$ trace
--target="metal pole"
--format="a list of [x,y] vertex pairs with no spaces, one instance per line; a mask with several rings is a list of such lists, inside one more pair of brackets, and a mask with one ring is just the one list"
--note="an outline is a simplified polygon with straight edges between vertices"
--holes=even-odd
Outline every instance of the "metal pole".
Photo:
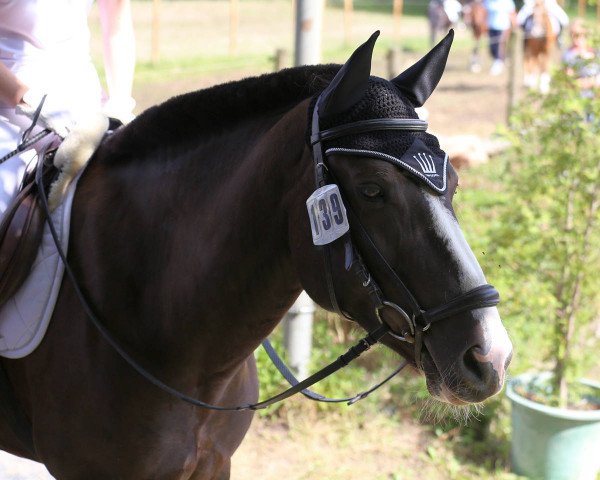
[[294,56],[294,63],[296,66],[310,64],[318,64],[321,60],[321,39],[323,4],[323,0],[297,0],[296,7],[295,53]]
[[284,321],[284,345],[287,352],[287,359],[290,367],[300,379],[308,377],[308,366],[310,358],[312,343],[312,325],[315,308],[314,304],[306,292],[303,291],[285,316]]
[[[307,376],[312,342],[312,330],[313,314],[315,309],[314,304],[306,292],[302,292],[284,319],[284,342],[290,366],[301,380]],[[294,65],[318,64],[321,60],[321,32],[322,28],[323,0],[296,0],[296,19]]]

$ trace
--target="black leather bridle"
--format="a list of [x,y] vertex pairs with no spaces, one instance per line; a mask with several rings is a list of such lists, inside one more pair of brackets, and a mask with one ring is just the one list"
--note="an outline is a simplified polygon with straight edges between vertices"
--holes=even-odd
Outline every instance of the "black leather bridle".
[[[398,340],[414,345],[414,357],[416,365],[422,369],[423,336],[435,323],[460,313],[480,308],[496,306],[500,299],[499,294],[495,288],[488,284],[481,285],[458,296],[440,306],[424,310],[411,292],[378,248],[350,206],[346,204],[351,231],[344,236],[347,270],[354,264],[354,270],[367,292],[380,324],[387,327],[387,334]],[[359,121],[323,130],[319,127],[319,108],[321,101],[320,96],[315,104],[311,119],[311,141],[315,172],[315,184],[317,189],[328,183],[328,177],[335,179],[334,173],[326,162],[326,156],[322,142],[348,135],[357,135],[373,131],[396,130],[412,132],[422,132],[427,130],[427,122],[419,119],[406,119],[384,118]],[[401,300],[396,303],[386,299],[355,245],[353,239],[363,247],[368,249],[374,266],[378,272],[384,272],[389,286],[388,292],[398,294]],[[331,248],[329,244],[322,247],[329,296],[332,306],[337,313],[351,319],[340,307],[335,292],[331,261]],[[387,308],[391,309],[403,319],[409,329],[400,333],[394,332],[385,322],[380,312]]]

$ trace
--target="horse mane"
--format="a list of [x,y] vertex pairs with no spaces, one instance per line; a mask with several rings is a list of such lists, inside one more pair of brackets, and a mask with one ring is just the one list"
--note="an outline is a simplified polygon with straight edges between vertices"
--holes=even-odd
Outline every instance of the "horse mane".
[[340,65],[313,65],[285,69],[277,72],[225,83],[176,96],[160,104],[147,109],[128,125],[114,134],[110,141],[105,142],[103,150],[109,155],[102,156],[110,161],[123,161],[134,156],[139,158],[140,154],[166,144],[174,145],[179,138],[184,142],[193,136],[197,141],[199,132],[204,136],[215,135],[261,113],[269,113],[284,112],[301,101],[323,90],[339,69]]

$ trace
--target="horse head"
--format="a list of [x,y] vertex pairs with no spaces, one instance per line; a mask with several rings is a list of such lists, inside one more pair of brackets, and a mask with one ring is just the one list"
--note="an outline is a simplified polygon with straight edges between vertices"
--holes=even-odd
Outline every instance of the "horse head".
[[[357,49],[319,96],[313,100],[309,112],[310,136],[318,189],[309,200],[314,243],[321,246],[309,245],[307,219],[303,239],[291,238],[295,257],[303,286],[315,301],[328,310],[337,310],[369,331],[383,324],[390,328],[381,341],[399,353],[424,372],[430,393],[435,397],[457,405],[482,401],[501,390],[513,348],[497,311],[498,293],[488,283],[461,231],[452,207],[452,200],[458,184],[458,177],[435,136],[426,132],[426,123],[418,118],[415,108],[423,105],[437,85],[443,73],[453,37],[452,31],[423,58],[391,81],[370,75],[372,53],[377,33]],[[317,241],[328,220],[340,224],[334,238]],[[337,186],[340,198],[331,199],[332,184]],[[345,218],[350,226],[347,234],[343,225]]]

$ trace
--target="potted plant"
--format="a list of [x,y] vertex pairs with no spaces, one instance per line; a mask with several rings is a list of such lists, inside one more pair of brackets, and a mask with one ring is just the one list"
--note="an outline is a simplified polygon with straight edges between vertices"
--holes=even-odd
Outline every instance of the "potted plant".
[[582,95],[573,78],[560,72],[554,76],[551,90],[546,96],[530,94],[516,111],[504,134],[511,144],[504,156],[505,166],[500,179],[507,200],[499,207],[490,243],[496,245],[492,255],[485,254],[490,265],[495,267],[492,280],[503,294],[503,315],[515,344],[513,371],[526,370],[539,371],[514,378],[508,383],[507,392],[512,404],[512,462],[514,472],[535,478],[595,480],[600,468],[600,385],[578,379],[594,365],[600,366],[600,350],[596,330],[600,311],[600,100]]

